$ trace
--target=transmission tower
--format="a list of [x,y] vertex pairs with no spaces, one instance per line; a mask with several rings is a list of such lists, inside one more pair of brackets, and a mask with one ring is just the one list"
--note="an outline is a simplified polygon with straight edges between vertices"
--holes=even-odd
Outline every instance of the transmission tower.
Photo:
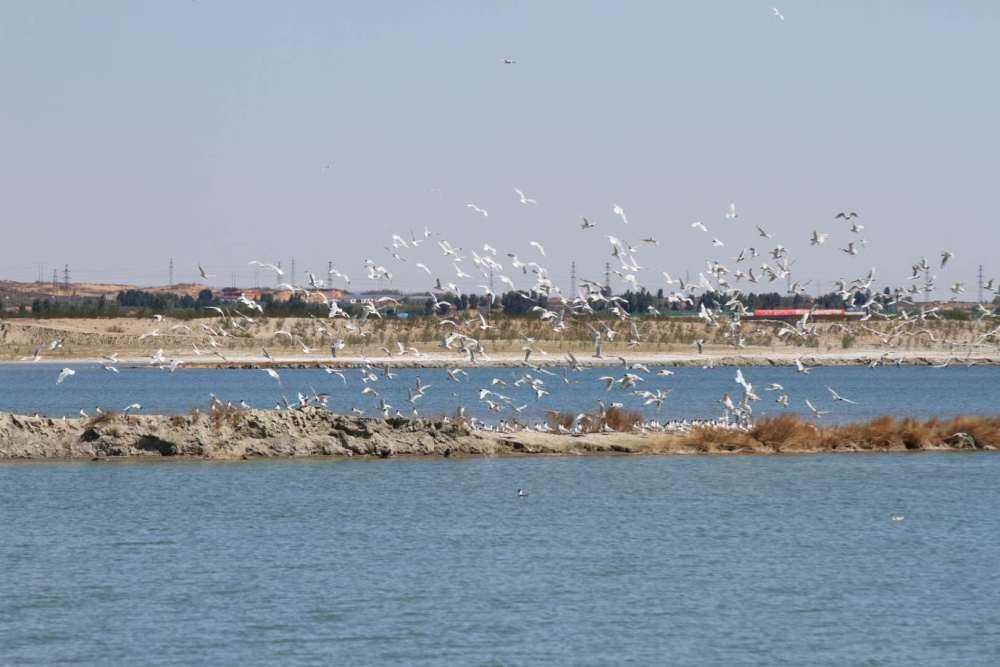
[[52,276],[52,285],[54,289],[58,289],[59,284],[58,281],[58,273],[57,269],[53,269]]
[[174,285],[174,262],[172,256],[169,260],[169,278],[168,285]]
[[611,272],[611,267],[610,262],[606,262],[605,267],[605,283],[604,288],[607,296],[611,296],[611,282],[610,278]]
[[65,263],[63,273],[63,286],[65,291],[69,294],[70,284],[70,272],[67,264]]
[[978,267],[978,302],[983,304],[983,289],[984,285],[983,278],[983,266],[980,264]]
[[577,291],[577,284],[576,265],[575,261],[571,261],[570,284],[570,297],[575,298]]
[[289,279],[290,284],[294,286],[296,283],[296,273],[295,260],[293,256],[290,261],[290,281]]

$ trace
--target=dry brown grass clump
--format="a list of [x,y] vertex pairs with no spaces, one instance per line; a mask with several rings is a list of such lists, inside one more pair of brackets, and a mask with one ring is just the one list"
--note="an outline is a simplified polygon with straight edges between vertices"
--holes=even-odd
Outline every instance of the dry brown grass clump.
[[743,450],[759,451],[762,447],[760,441],[747,432],[731,429],[709,426],[697,426],[689,432],[681,436],[680,445],[693,448],[700,452],[706,453],[715,452],[731,452]]
[[1000,417],[957,417],[942,423],[938,427],[938,433],[949,439],[957,434],[966,434],[972,437],[977,447],[988,446],[995,446],[1000,447]]
[[228,403],[218,403],[211,406],[210,411],[210,415],[212,426],[217,431],[227,424],[231,427],[237,427],[240,423],[245,412],[244,408]]
[[876,451],[921,450],[939,448],[1000,448],[1000,417],[965,416],[943,421],[936,418],[921,420],[913,418],[896,419],[890,416],[884,416],[862,423],[826,426],[818,426],[797,415],[787,414],[760,420],[747,432],[715,427],[697,427],[680,439],[682,444],[703,452],[730,451],[746,448],[756,451],[808,451],[869,450]]
[[816,442],[818,438],[818,430],[814,425],[793,414],[783,414],[778,416],[762,419],[755,423],[748,434],[763,446],[779,451],[786,448],[804,448]]
[[[612,430],[618,432],[634,432],[643,420],[642,412],[623,410],[617,407],[611,407],[602,413],[598,410],[587,411],[579,421],[580,431],[584,433],[596,433],[602,431],[605,424]],[[548,426],[554,430],[559,426],[568,429],[572,428],[577,415],[570,412],[563,412],[549,411],[547,420]]]

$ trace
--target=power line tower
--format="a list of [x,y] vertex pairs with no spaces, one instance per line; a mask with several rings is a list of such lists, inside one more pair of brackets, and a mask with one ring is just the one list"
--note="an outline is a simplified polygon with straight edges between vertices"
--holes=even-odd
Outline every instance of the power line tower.
[[575,299],[577,292],[577,284],[576,265],[575,261],[571,261],[570,284],[570,297]]
[[611,272],[611,267],[610,262],[606,262],[604,275],[605,279],[605,283],[604,288],[607,296],[611,296],[611,282],[610,278]]
[[978,302],[983,304],[983,289],[984,285],[983,278],[983,266],[980,264],[978,267]]
[[329,260],[328,263],[327,276],[326,280],[328,283],[332,283],[332,278],[331,278],[333,270],[333,264],[332,260]]
[[70,288],[70,272],[67,264],[65,263],[63,273],[63,286],[68,295]]
[[174,285],[174,262],[172,256],[169,260],[169,268],[168,275],[169,273],[168,285]]
[[57,269],[53,269],[52,276],[52,285],[54,289],[58,289],[59,285],[58,280],[58,273]]
[[295,260],[293,256],[290,261],[290,284],[294,286],[296,283],[296,273]]

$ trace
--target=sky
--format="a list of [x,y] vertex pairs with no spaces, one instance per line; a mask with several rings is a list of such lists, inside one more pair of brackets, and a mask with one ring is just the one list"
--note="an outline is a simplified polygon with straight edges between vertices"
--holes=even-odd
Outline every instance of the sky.
[[[940,286],[963,280],[974,293],[977,265],[984,264],[987,278],[1000,276],[995,188],[1000,165],[996,63],[1000,61],[1000,4],[988,1],[919,2],[799,1],[780,4],[784,22],[774,15],[770,1],[620,2],[576,0],[363,2],[218,0],[56,2],[0,0],[0,279],[31,280],[69,263],[72,280],[164,284],[173,257],[176,281],[197,281],[200,262],[218,285],[274,284],[273,276],[248,266],[249,260],[295,262],[300,283],[307,269],[324,276],[329,262],[365,289],[362,261],[369,257],[394,273],[392,288],[427,289],[431,280],[413,264],[423,261],[446,282],[456,279],[436,240],[479,251],[484,243],[542,264],[565,290],[573,260],[579,277],[602,281],[610,234],[634,243],[651,236],[661,243],[639,249],[640,282],[656,290],[661,272],[698,274],[710,256],[733,268],[739,247],[785,245],[797,260],[795,275],[828,292],[835,277],[856,277],[876,266],[880,281],[903,285],[912,263],[948,248],[956,257],[938,274]],[[869,244],[854,258],[837,250],[856,236],[832,216],[840,210],[857,210]],[[427,225],[432,241],[390,257],[391,233],[421,235]],[[809,247],[813,229],[832,234],[827,245]],[[612,214],[614,203],[626,209],[628,225]],[[723,217],[732,201],[740,214],[734,222]],[[775,235],[771,242],[756,235],[758,223]],[[465,206],[470,201],[490,212],[486,219]],[[514,187],[539,203],[519,204]],[[581,215],[597,223],[593,230],[579,229]],[[710,228],[708,234],[690,228],[697,219]],[[457,282],[475,291],[479,278]],[[528,242],[544,245],[545,259]]]

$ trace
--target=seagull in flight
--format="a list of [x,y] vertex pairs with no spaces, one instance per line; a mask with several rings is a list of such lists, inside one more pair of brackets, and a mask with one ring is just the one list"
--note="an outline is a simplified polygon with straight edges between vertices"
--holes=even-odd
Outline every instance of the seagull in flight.
[[199,273],[202,279],[207,280],[215,276],[213,274],[207,274],[205,270],[202,265],[198,264]]
[[941,253],[941,259],[940,268],[944,268],[948,261],[954,257],[954,253],[944,249]]
[[621,219],[624,224],[628,224],[628,220],[625,212],[623,208],[618,204],[614,204],[613,209],[613,213]]
[[56,383],[58,384],[62,384],[66,378],[73,376],[76,373],[75,370],[68,368],[63,368],[59,374]]
[[545,250],[543,246],[539,242],[535,241],[530,241],[529,244],[537,249],[543,257],[546,256]]
[[822,233],[814,230],[811,237],[810,242],[812,246],[821,245],[825,243],[829,237],[829,233]]
[[764,238],[770,239],[774,236],[769,233],[763,228],[759,225],[756,225],[756,229],[757,229],[760,236]]
[[485,209],[481,208],[474,203],[466,203],[466,207],[467,207],[473,210],[484,218],[488,217],[488,213]]
[[725,215],[725,219],[734,220],[739,217],[738,215],[735,203],[731,203],[729,206]]
[[818,418],[824,415],[829,414],[829,411],[823,411],[819,410],[807,399],[805,399],[805,403],[807,407],[811,410],[815,417]]
[[842,219],[846,221],[850,219],[859,217],[857,212],[852,211],[848,212],[841,211],[834,216],[834,219]]
[[690,225],[692,229],[697,229],[704,232],[708,232],[707,228],[701,221],[696,221]]
[[582,217],[581,229],[585,230],[596,227],[596,224],[589,221],[586,217]]
[[509,58],[503,58],[502,61],[503,64],[511,65],[513,64],[517,64],[517,61],[513,59]]
[[785,18],[779,9],[775,7],[772,7],[772,12],[774,16],[778,19],[783,22],[785,21]]
[[857,402],[846,398],[840,395],[834,390],[831,387],[827,386],[828,391],[830,392],[831,396],[834,401],[840,401],[855,405],[857,405]]
[[517,188],[514,188],[515,193],[518,195],[520,203],[526,205],[537,205],[537,201],[535,199],[529,198],[525,196],[524,192]]
[[268,263],[261,262],[257,260],[251,260],[248,265],[253,265],[269,269],[273,271],[279,276],[284,276],[284,271],[276,265]]

